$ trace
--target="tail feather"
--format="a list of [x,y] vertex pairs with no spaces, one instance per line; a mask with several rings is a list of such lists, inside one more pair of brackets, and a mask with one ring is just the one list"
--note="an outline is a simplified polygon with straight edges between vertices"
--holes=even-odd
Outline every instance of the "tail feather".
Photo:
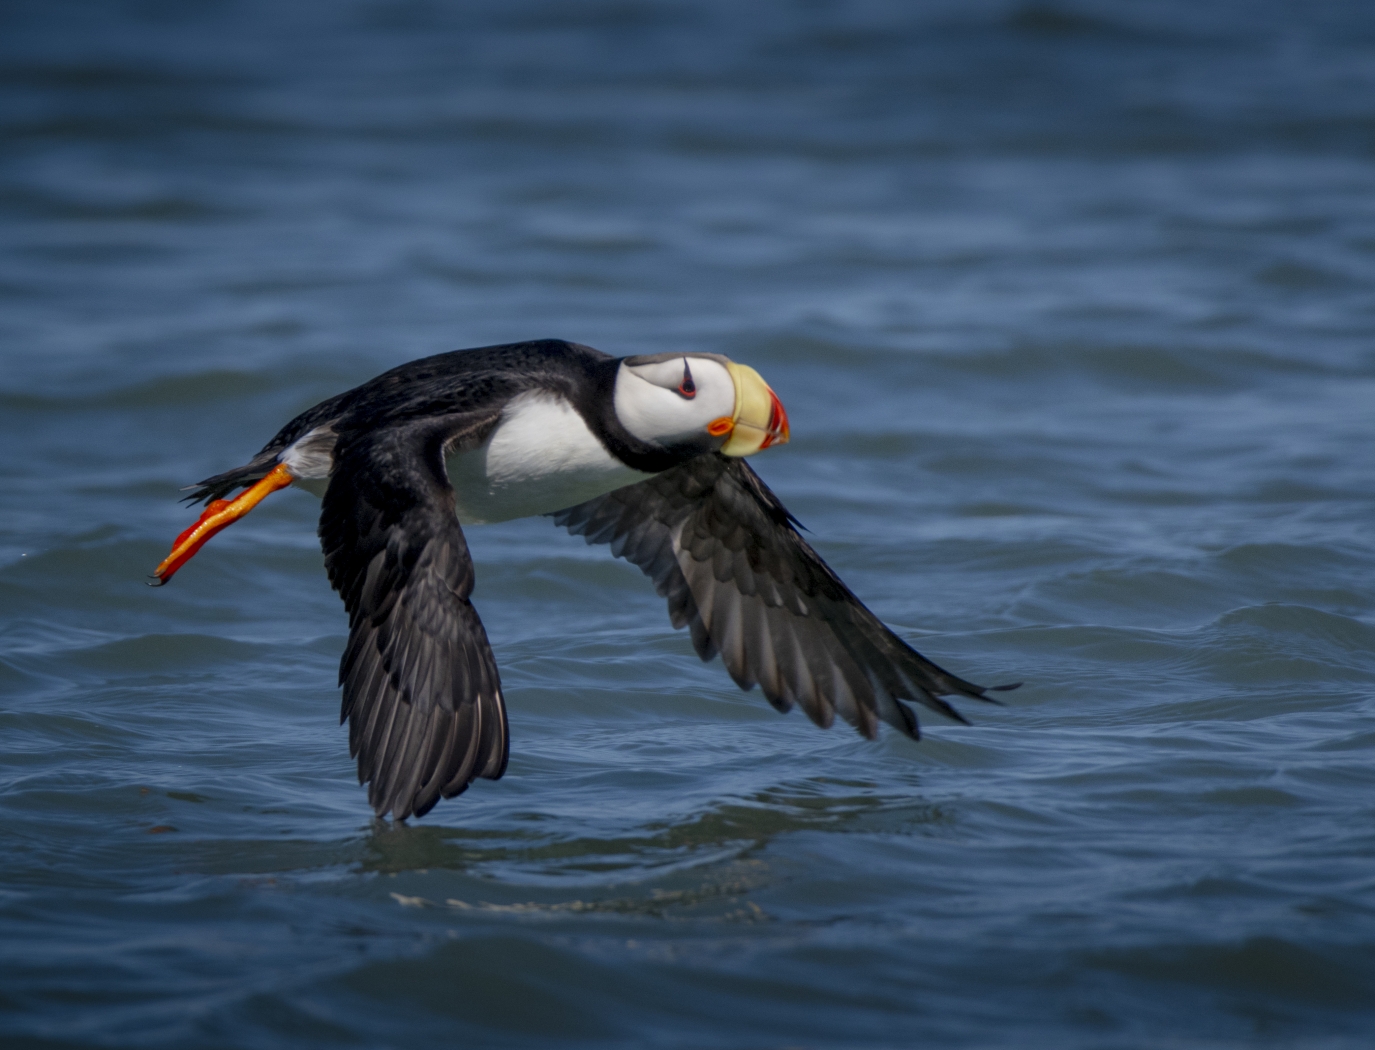
[[183,502],[194,505],[220,499],[236,489],[249,487],[265,477],[277,463],[277,452],[263,452],[246,464],[207,478],[183,490],[191,493],[183,498]]

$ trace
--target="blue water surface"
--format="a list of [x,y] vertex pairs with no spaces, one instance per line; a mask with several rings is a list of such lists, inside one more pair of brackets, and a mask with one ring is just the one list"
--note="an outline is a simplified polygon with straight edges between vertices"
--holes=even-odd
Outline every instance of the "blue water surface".
[[[739,1047],[1368,1048],[1375,1030],[1375,341],[1375,8],[1357,2],[1028,0],[695,2],[510,0],[13,2],[0,6],[0,1031],[6,1047]],[[143,582],[191,517],[178,489],[248,459],[292,414],[404,360],[460,347],[539,337],[573,338],[612,353],[721,352],[759,368],[789,408],[794,441],[754,461],[845,581],[912,645],[976,682],[1027,681],[1002,707],[964,704],[971,728],[925,717],[921,744],[784,718],[696,657],[639,571],[539,520],[470,528],[479,607],[502,669],[514,742],[508,774],[403,825],[373,821],[349,758],[334,682],[347,622],[322,570],[313,497],[290,490],[214,540],[165,590]]]

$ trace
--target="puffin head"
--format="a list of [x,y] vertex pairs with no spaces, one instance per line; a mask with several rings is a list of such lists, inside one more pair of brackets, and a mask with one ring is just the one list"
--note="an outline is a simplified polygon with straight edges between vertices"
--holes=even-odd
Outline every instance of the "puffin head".
[[789,441],[789,420],[779,399],[755,370],[720,355],[700,353],[664,353],[623,358],[617,371],[614,392],[614,412],[623,426],[636,439],[670,448],[696,447],[706,451],[717,450],[728,456],[742,457]]

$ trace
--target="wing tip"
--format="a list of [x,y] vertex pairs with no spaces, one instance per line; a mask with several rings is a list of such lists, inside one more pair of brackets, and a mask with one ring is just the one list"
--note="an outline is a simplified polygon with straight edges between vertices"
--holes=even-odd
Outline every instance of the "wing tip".
[[894,698],[893,702],[904,724],[897,727],[908,737],[915,741],[920,741],[922,736],[919,721],[914,711],[899,699]]
[[1017,689],[1025,683],[1018,682],[982,688],[975,698],[997,706],[1005,706],[1002,700],[986,694],[990,692],[1009,692]]

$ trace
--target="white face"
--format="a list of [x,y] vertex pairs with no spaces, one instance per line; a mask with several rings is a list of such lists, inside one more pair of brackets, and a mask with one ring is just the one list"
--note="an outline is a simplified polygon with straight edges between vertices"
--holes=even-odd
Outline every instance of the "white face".
[[614,394],[615,412],[623,426],[637,439],[670,447],[692,441],[713,440],[707,428],[714,421],[733,417],[736,397],[735,384],[721,357],[684,354],[625,359],[618,370]]

